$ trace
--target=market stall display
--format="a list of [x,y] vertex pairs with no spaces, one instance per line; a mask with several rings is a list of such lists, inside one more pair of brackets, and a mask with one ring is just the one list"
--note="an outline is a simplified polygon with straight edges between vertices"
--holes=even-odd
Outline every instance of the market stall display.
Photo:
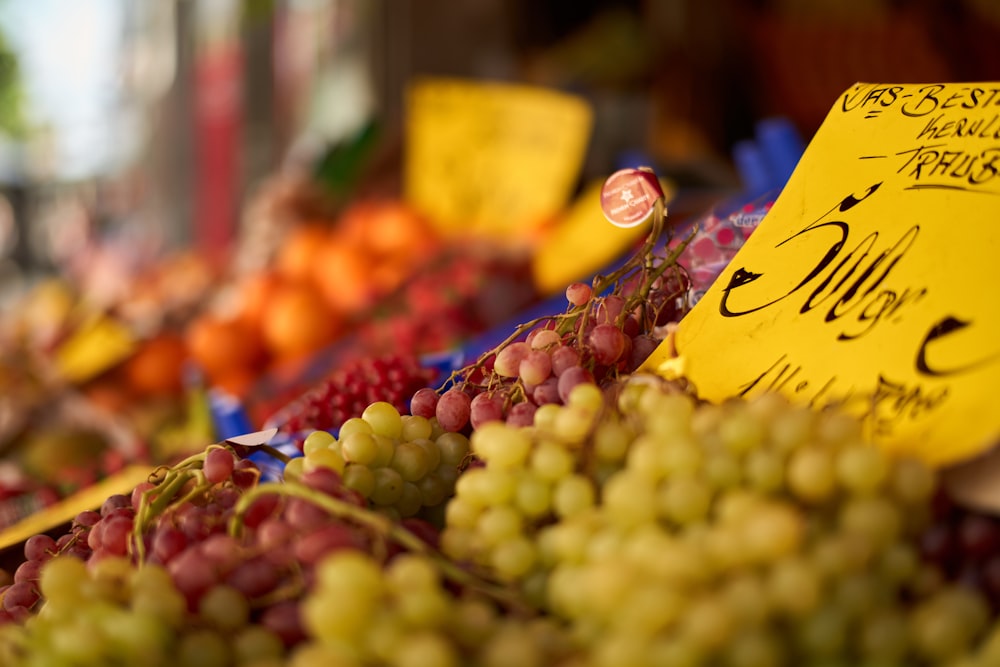
[[[415,327],[393,347],[377,335],[378,308],[404,313],[434,293],[415,278],[384,302],[358,307],[358,338],[325,339],[329,356],[307,354],[288,387],[310,385],[248,432],[227,434],[186,457],[156,465],[68,518],[15,541],[0,619],[2,664],[392,665],[396,667],[686,665],[766,666],[832,664],[984,667],[1000,661],[999,525],[988,507],[965,503],[947,466],[991,452],[1000,428],[982,391],[995,385],[995,356],[983,345],[974,363],[945,345],[949,336],[995,330],[995,314],[949,289],[954,274],[925,271],[927,260],[991,286],[988,264],[917,242],[948,206],[981,220],[996,175],[974,154],[1000,95],[997,84],[857,85],[839,99],[783,191],[672,225],[668,200],[650,169],[624,169],[607,179],[600,202],[608,221],[646,234],[627,256],[591,278],[568,281],[552,302],[533,292],[524,304],[543,308],[476,350],[481,323],[452,339]],[[316,267],[310,240],[283,255],[284,278]],[[829,366],[858,386],[861,402],[812,380]],[[905,365],[920,373],[919,391],[897,391],[893,380]],[[461,352],[442,369],[430,368],[428,352]],[[878,367],[853,362],[868,346],[883,354]],[[796,250],[794,263],[767,264],[770,253]],[[949,152],[918,144],[927,133],[948,144]],[[993,236],[985,231],[976,252],[992,251]],[[823,187],[839,188],[831,205]],[[321,378],[302,371],[320,364]]]

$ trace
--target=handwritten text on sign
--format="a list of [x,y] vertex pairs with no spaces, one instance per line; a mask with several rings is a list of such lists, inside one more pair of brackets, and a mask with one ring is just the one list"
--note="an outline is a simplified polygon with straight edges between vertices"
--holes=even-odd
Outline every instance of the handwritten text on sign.
[[844,92],[807,149],[793,175],[760,227],[678,328],[675,342],[688,376],[704,397],[714,400],[775,390],[812,406],[841,405],[864,418],[869,434],[887,447],[915,453],[932,462],[943,463],[967,458],[996,443],[1000,434],[1000,410],[995,409],[1000,385],[1000,194],[1000,83],[974,84],[892,85],[859,84]]

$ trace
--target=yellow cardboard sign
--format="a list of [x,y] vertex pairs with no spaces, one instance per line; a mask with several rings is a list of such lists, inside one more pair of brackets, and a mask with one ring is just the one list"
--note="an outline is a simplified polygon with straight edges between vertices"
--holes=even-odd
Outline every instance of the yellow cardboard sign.
[[890,449],[911,452],[937,465],[968,458],[998,443],[1000,412],[996,408],[1000,379],[1000,307],[998,303],[1000,245],[1000,83],[894,85],[858,83],[838,99],[766,218],[701,300],[682,321],[673,340],[680,358],[663,366],[682,370],[704,397],[713,400],[774,390],[814,407],[841,405],[862,418],[870,436]]
[[444,233],[504,239],[543,224],[563,208],[571,196],[583,164],[592,124],[592,110],[582,98],[546,89],[514,84],[474,82],[451,79],[428,79],[415,82],[408,91],[404,187],[406,200],[431,220]]
[[33,535],[49,531],[69,522],[82,511],[96,509],[110,496],[116,494],[128,494],[140,483],[146,481],[155,468],[147,466],[132,465],[72,495],[29,516],[15,524],[0,531],[0,551],[22,543]]

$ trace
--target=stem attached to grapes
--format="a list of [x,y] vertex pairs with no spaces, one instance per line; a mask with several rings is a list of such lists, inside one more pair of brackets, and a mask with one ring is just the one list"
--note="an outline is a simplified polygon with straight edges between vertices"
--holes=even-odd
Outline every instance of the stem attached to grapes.
[[445,577],[462,586],[482,593],[513,610],[527,614],[534,613],[534,609],[511,588],[497,585],[482,577],[476,575],[444,557],[420,538],[397,522],[386,516],[330,496],[293,481],[262,483],[244,493],[234,507],[234,513],[229,522],[229,534],[238,538],[242,529],[242,517],[255,500],[263,495],[276,494],[299,498],[313,503],[333,516],[349,520],[371,530],[383,539],[393,541],[408,550],[432,559]]

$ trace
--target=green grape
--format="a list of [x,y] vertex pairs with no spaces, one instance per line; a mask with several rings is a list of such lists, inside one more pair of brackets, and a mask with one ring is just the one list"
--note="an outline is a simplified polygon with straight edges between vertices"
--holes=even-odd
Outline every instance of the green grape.
[[630,445],[626,457],[625,467],[631,472],[647,477],[650,481],[655,482],[663,477],[664,472],[661,465],[661,443],[647,435],[636,438]]
[[371,425],[373,433],[395,439],[401,438],[403,423],[400,414],[392,404],[384,401],[377,401],[367,406],[364,410],[361,417],[364,421]]
[[927,502],[934,493],[936,486],[936,480],[933,472],[926,464],[915,458],[903,456],[896,460],[892,466],[889,474],[892,492],[903,504],[916,506]]
[[483,506],[478,503],[474,503],[468,500],[465,496],[460,494],[449,501],[445,509],[446,525],[454,528],[471,529],[475,527],[482,512]]
[[728,453],[713,453],[706,456],[704,467],[704,473],[708,482],[716,489],[723,490],[737,488],[743,479],[743,472],[739,461],[732,455]]
[[550,434],[554,433],[556,421],[563,407],[555,403],[549,403],[538,406],[534,414],[533,421],[534,425],[540,432]]
[[449,641],[435,633],[423,632],[408,635],[401,640],[392,655],[390,662],[392,667],[457,667],[461,664],[460,657]]
[[231,658],[229,645],[227,641],[215,631],[204,629],[193,629],[180,636],[177,648],[177,664],[194,667],[226,667],[230,662]]
[[784,484],[785,472],[785,463],[780,453],[772,449],[760,448],[747,453],[746,460],[746,473],[747,483],[756,490],[763,493],[775,493],[781,490]]
[[841,508],[839,519],[841,529],[849,533],[857,534],[879,549],[889,546],[899,538],[902,528],[902,519],[895,505],[887,498],[879,496],[862,496],[847,499]]
[[606,483],[603,490],[603,510],[610,519],[622,525],[639,525],[651,522],[656,517],[656,489],[654,484],[638,474],[623,471],[612,476]]
[[385,570],[384,581],[387,590],[391,593],[400,593],[410,590],[426,590],[433,589],[439,586],[441,582],[441,577],[439,572],[431,561],[424,556],[407,553],[402,553],[394,558]]
[[835,466],[833,458],[828,450],[813,446],[799,448],[792,454],[788,464],[787,481],[789,488],[801,499],[808,502],[821,502],[827,500],[836,490]]
[[889,473],[889,462],[882,450],[873,444],[858,442],[843,447],[838,451],[836,459],[836,470],[839,483],[848,491],[859,494],[868,494],[876,491],[884,482],[887,478]]
[[338,438],[341,442],[347,437],[354,433],[358,432],[373,435],[375,432],[371,424],[362,418],[358,417],[351,417],[344,421],[338,431]]
[[569,474],[573,471],[575,464],[574,456],[563,447],[551,441],[546,440],[538,444],[530,455],[530,469],[542,478],[551,481],[555,481]]
[[244,627],[232,637],[232,647],[236,664],[241,665],[257,664],[266,661],[283,661],[285,653],[284,643],[277,635],[261,625],[252,624]]
[[286,462],[282,470],[282,476],[286,481],[300,479],[305,470],[305,456],[301,457],[295,457]]
[[411,415],[401,415],[401,430],[400,439],[407,441],[430,439],[433,431],[433,427],[430,420],[424,417]]
[[529,471],[524,471],[517,479],[513,500],[518,510],[528,518],[538,518],[547,514],[552,506],[552,486],[548,481]]
[[470,442],[473,451],[494,468],[511,469],[519,467],[526,459],[531,449],[531,441],[526,432],[520,429],[510,427],[502,422],[489,422],[480,426],[473,434]]
[[374,504],[385,507],[393,505],[399,501],[403,494],[403,487],[405,482],[401,475],[395,470],[391,468],[378,468],[373,471],[375,485],[370,498]]
[[573,408],[578,408],[582,410],[584,414],[597,414],[604,406],[604,395],[601,389],[597,385],[586,382],[577,385],[571,390],[567,398],[566,405]]
[[134,613],[149,615],[161,619],[164,624],[177,628],[181,626],[187,611],[187,603],[183,595],[172,587],[159,589],[155,588],[136,587],[133,591],[131,601],[131,608]]
[[711,506],[712,494],[709,486],[696,477],[678,476],[666,481],[657,491],[657,508],[660,515],[677,524],[683,525],[702,520],[707,516]]
[[308,456],[311,453],[319,449],[326,449],[331,447],[337,442],[335,437],[327,431],[318,430],[310,433],[303,442],[303,453]]
[[373,436],[377,450],[375,458],[367,465],[372,468],[383,467],[389,466],[395,454],[397,444],[396,440],[386,436],[378,434],[374,434]]
[[617,419],[608,419],[600,422],[595,428],[593,435],[594,454],[600,461],[615,462],[623,461],[629,449],[629,443],[634,439],[634,435],[624,423]]
[[[689,436],[683,436],[664,444],[659,450],[660,468],[667,476],[682,475],[693,475],[700,474],[705,461],[705,456],[696,442]],[[646,437],[650,437],[647,433]]]
[[405,589],[397,591],[392,599],[393,609],[399,620],[408,630],[436,630],[444,628],[450,620],[451,612],[448,595],[441,587],[427,587],[429,588]]
[[726,405],[728,414],[724,415],[719,424],[719,436],[724,447],[728,450],[738,455],[744,454],[760,447],[765,435],[765,427],[755,415],[742,408],[740,404]]
[[221,632],[231,633],[245,626],[249,620],[250,610],[250,604],[248,599],[236,589],[224,584],[216,584],[202,595],[198,603],[198,615],[207,625]]
[[496,505],[485,508],[476,527],[477,534],[487,546],[493,547],[507,540],[520,536],[523,523],[523,518],[517,510],[507,505]]
[[456,600],[452,619],[456,643],[465,650],[471,650],[481,645],[495,632],[496,626],[500,619],[498,610],[492,603],[479,596],[472,595]]
[[399,499],[393,504],[401,517],[410,517],[416,515],[422,506],[423,500],[423,496],[419,487],[411,482],[407,481],[402,484],[402,490]]
[[[561,408],[554,416],[549,432],[557,439],[568,447],[576,448],[583,442],[594,426],[594,414],[589,406],[572,404],[572,395],[569,404]],[[592,387],[599,392],[593,385],[582,384],[577,387]]]
[[722,662],[726,667],[779,667],[786,664],[785,653],[780,640],[771,632],[765,629],[752,627],[743,629],[736,635],[724,650]]
[[326,468],[335,471],[339,473],[343,473],[345,462],[341,454],[333,448],[315,450],[307,456],[303,457],[303,472],[308,472],[320,468]]
[[416,438],[408,440],[410,444],[421,448],[424,452],[427,462],[427,470],[434,471],[441,465],[442,461],[441,452],[435,441],[427,438]]
[[421,504],[426,507],[432,507],[437,506],[445,502],[448,498],[453,487],[443,479],[441,475],[434,473],[423,478],[415,483],[421,494]]
[[410,442],[403,442],[396,446],[395,453],[390,463],[390,467],[398,472],[403,479],[408,482],[414,482],[424,477],[432,470],[428,456],[424,448],[417,444]]
[[347,463],[343,473],[343,483],[345,487],[356,491],[366,498],[371,498],[375,488],[375,475],[371,468],[365,465],[356,463]]
[[460,433],[447,432],[440,435],[434,440],[437,445],[440,452],[442,465],[446,464],[453,467],[457,467],[461,465],[470,452],[471,448],[469,440],[466,436]]
[[346,436],[342,435],[340,439],[340,452],[345,462],[366,465],[372,465],[379,453],[379,449],[373,434],[360,431],[353,431]]
[[72,603],[79,600],[85,596],[86,592],[82,584],[87,580],[87,569],[85,563],[80,559],[70,556],[62,556],[51,559],[41,568],[39,584],[42,595],[49,599],[56,599]]
[[836,607],[827,606],[818,608],[812,613],[800,619],[797,624],[795,641],[800,651],[811,658],[832,658],[845,653],[848,647],[849,633],[849,619]]
[[593,507],[595,502],[595,490],[590,480],[582,475],[575,474],[564,477],[556,482],[552,495],[552,504],[555,515],[561,518],[575,516]]
[[894,664],[902,664],[908,651],[909,643],[909,624],[905,610],[886,607],[868,610],[858,625],[858,648],[863,656],[875,663]]

